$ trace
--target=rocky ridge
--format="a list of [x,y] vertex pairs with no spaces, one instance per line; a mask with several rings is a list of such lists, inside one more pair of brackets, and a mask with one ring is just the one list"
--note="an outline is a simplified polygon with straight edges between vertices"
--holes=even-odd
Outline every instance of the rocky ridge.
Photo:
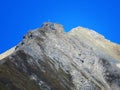
[[107,40],[103,36],[92,30],[88,30],[87,28],[79,27],[73,29],[69,32],[68,33],[64,32],[64,29],[62,25],[54,23],[49,22],[42,24],[42,27],[35,30],[30,31],[24,36],[22,41],[16,46],[14,52],[9,54],[11,55],[5,57],[0,60],[0,90],[120,90],[120,69],[119,65],[120,61],[120,46]]

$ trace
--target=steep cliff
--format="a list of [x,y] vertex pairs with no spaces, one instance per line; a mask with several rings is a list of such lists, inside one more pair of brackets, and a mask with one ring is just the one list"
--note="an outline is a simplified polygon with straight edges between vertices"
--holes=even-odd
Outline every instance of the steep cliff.
[[22,41],[15,47],[14,51],[13,48],[11,53],[4,54],[0,57],[2,57],[0,61],[0,90],[120,90],[120,46],[107,40],[101,35],[92,30],[88,30],[88,29],[82,27],[78,27],[71,30],[70,32],[66,33],[61,25],[54,23],[47,22],[42,25],[42,27],[35,30],[30,31],[24,36]]

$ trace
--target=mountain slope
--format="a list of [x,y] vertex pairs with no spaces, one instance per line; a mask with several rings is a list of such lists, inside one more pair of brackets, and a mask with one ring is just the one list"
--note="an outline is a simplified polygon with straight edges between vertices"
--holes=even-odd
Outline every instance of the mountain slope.
[[95,32],[96,31],[89,30],[85,28],[79,27],[75,28],[69,32],[65,33],[63,28],[62,25],[57,24],[48,22],[43,24],[42,27],[32,31],[30,31],[24,36],[22,41],[16,46],[14,52],[8,56],[7,56],[1,60],[0,61],[0,90],[119,90],[120,86],[120,71],[119,67],[120,59],[120,46],[107,40],[101,35]]

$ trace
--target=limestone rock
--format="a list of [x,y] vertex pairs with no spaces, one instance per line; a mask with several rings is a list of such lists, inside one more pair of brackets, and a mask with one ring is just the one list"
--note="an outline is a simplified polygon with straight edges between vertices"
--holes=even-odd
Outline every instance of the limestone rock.
[[87,28],[79,27],[72,29],[69,33],[65,33],[63,28],[62,25],[57,24],[55,23],[47,22],[42,25],[42,27],[32,31],[30,31],[24,36],[22,41],[17,45],[14,51],[10,55],[5,57],[0,60],[0,90],[120,90],[120,46],[107,40],[103,36],[92,30],[88,30]]

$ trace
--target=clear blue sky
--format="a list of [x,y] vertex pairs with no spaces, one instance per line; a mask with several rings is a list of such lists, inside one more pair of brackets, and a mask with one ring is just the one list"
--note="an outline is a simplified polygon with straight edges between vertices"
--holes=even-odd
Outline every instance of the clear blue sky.
[[61,24],[65,27],[65,31],[68,31],[74,27],[79,26],[87,27],[88,28],[93,29],[98,32],[105,36],[108,39],[112,41],[120,44],[120,0],[0,0],[0,53],[1,53],[10,48],[14,46],[21,41],[24,34],[28,32],[28,30],[34,29],[41,26],[42,23],[47,21],[56,22]]

